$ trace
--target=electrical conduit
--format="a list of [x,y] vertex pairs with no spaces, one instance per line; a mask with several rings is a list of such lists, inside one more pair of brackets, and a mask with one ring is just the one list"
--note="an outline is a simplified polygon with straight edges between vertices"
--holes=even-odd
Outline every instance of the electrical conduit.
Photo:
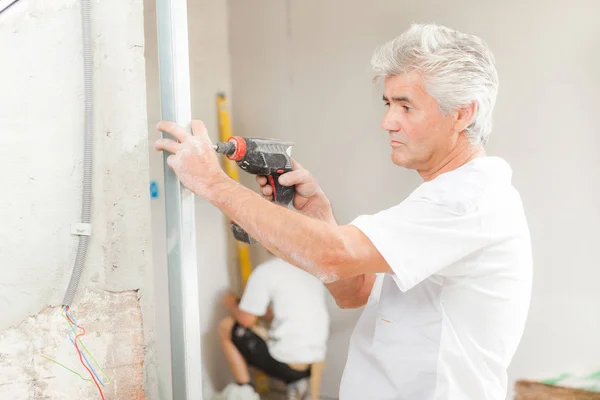
[[[93,146],[94,129],[93,120],[93,60],[91,30],[91,7],[90,0],[81,0],[81,12],[83,44],[84,76],[84,105],[85,121],[84,144],[83,174],[82,197],[82,214],[81,223],[89,225],[91,222],[92,178]],[[90,237],[89,235],[79,235],[79,242],[75,262],[69,284],[63,300],[63,305],[70,306],[76,293],[83,270]]]

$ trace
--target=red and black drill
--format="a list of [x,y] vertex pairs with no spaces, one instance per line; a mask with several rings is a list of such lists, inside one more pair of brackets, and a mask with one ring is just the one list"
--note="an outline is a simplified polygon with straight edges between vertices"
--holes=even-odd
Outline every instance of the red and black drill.
[[[231,160],[235,161],[239,167],[250,174],[266,176],[269,184],[273,190],[273,202],[291,208],[295,193],[295,188],[280,185],[278,181],[279,176],[292,170],[292,164],[291,151],[294,143],[274,139],[252,138],[245,138],[233,135],[227,142],[218,142],[213,147],[216,152],[224,154]],[[231,228],[236,240],[251,244],[256,243],[239,225],[232,221]]]

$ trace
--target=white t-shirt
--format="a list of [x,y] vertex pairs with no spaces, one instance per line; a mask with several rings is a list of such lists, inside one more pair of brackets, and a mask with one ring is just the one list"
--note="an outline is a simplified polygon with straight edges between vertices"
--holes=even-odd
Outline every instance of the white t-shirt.
[[481,157],[421,185],[403,203],[375,215],[359,217],[351,223],[366,234],[391,267],[393,273],[378,275],[367,304],[353,332],[340,391],[341,400],[384,400],[505,400],[507,388],[506,371],[522,335],[530,300],[532,265],[530,236],[520,196],[511,183],[512,171],[505,161],[496,157]]
[[274,258],[256,267],[249,278],[240,303],[240,309],[256,316],[263,316],[271,303],[274,316],[269,333],[268,345],[271,356],[280,362],[287,363],[306,364],[325,360],[326,346],[329,330],[329,315],[327,310],[326,293],[326,288],[319,280],[308,273],[278,258]]

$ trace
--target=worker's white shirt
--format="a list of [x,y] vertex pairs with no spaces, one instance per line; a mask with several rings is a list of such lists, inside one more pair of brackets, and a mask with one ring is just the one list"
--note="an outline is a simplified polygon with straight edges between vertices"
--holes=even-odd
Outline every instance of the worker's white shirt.
[[506,370],[521,338],[530,300],[532,265],[530,238],[520,196],[511,183],[512,170],[504,160],[494,157],[481,157],[420,186],[403,203],[375,215],[358,217],[352,224],[366,234],[391,267],[393,273],[378,275],[370,297],[353,333],[340,391],[340,400],[440,400],[505,400],[507,386]]
[[329,329],[329,315],[327,310],[326,289],[320,281],[308,273],[280,259],[275,258],[256,267],[250,276],[240,303],[240,309],[256,316],[263,316],[271,302],[274,316],[269,333],[268,345],[271,356],[282,363],[306,364],[324,360]]

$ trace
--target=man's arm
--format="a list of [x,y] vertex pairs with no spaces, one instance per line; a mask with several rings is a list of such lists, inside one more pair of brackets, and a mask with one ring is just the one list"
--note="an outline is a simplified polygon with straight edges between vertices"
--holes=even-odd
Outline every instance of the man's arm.
[[326,284],[326,286],[334,298],[338,306],[343,309],[358,308],[364,306],[367,302],[375,282],[376,274],[363,274],[358,276],[337,281],[332,283]]
[[357,228],[351,225],[336,226],[309,217],[267,201],[251,190],[244,187],[227,176],[220,166],[204,125],[201,121],[192,121],[193,136],[176,124],[165,122],[159,124],[157,129],[171,134],[181,142],[176,142],[169,139],[159,139],[155,146],[157,150],[165,150],[174,154],[167,158],[167,163],[175,172],[183,185],[200,197],[206,199],[221,210],[264,246],[279,257],[303,269],[327,283],[364,274],[383,272],[391,272],[389,265],[368,238]]
[[[294,160],[294,170],[281,176],[278,181],[285,186],[295,186],[296,191],[294,206],[299,212],[312,218],[321,220],[334,226],[338,225],[332,209],[331,203],[310,172],[302,167],[299,163]],[[371,292],[375,279],[375,274],[361,275],[326,284],[327,288],[335,299],[337,305],[341,308],[358,308],[365,305]],[[256,180],[260,187],[260,191],[266,199],[272,200],[272,189],[265,176],[257,176]]]
[[224,298],[223,301],[226,307],[234,319],[241,325],[247,328],[252,328],[257,322],[258,316],[252,314],[244,311],[240,309],[236,297],[231,293],[227,293]]
[[[304,215],[326,222],[334,226],[338,226],[329,200],[312,174],[293,159],[294,170],[283,175],[278,179],[283,186],[295,186],[294,207]],[[359,308],[366,304],[374,283],[375,275],[368,275],[363,274],[325,285],[340,308]],[[256,180],[260,187],[260,191],[266,199],[272,201],[272,189],[265,176],[257,176]]]
[[307,271],[326,283],[365,274],[380,272],[391,272],[390,267],[368,238],[357,228],[351,225],[336,226],[306,216],[264,200],[257,194],[225,176],[213,183],[210,192],[206,194],[201,187],[197,195],[203,196],[241,226],[247,232],[270,251],[289,262]]

